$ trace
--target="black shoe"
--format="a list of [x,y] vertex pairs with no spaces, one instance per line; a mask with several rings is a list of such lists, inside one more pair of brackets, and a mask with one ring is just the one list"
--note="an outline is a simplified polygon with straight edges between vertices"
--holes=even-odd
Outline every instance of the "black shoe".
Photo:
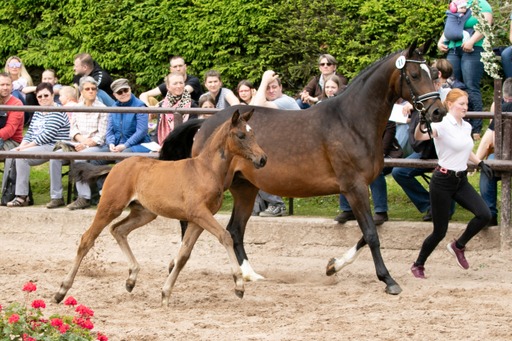
[[378,212],[380,213],[375,213],[373,217],[374,224],[377,226],[381,225],[385,222],[389,220],[387,212]]
[[429,209],[425,215],[424,215],[422,219],[424,220],[422,221],[432,221],[432,216],[430,211]]
[[497,226],[498,225],[497,216],[495,216],[493,215],[491,219],[487,224],[485,227]]
[[334,220],[341,224],[343,224],[350,220],[356,220],[356,218],[352,211],[344,211],[334,218]]

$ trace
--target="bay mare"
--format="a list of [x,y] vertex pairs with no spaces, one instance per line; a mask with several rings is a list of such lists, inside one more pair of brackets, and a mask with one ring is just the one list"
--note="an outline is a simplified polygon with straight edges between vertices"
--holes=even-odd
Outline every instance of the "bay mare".
[[186,146],[172,142],[176,138],[171,134],[161,150],[160,158],[168,160],[180,158],[188,154],[192,145],[192,155],[197,155],[205,146],[206,141],[216,128],[230,117],[233,111],[255,110],[251,123],[259,143],[268,155],[267,166],[256,170],[249,162],[235,157],[231,163],[229,179],[224,183],[233,195],[234,203],[231,218],[227,227],[234,241],[235,251],[245,280],[254,280],[263,278],[252,269],[243,245],[243,240],[247,222],[251,215],[255,198],[259,189],[285,197],[305,197],[329,195],[342,193],[346,196],[352,208],[363,235],[357,244],[339,259],[332,258],[327,265],[327,274],[332,275],[354,259],[360,249],[367,243],[370,247],[378,278],[386,284],[386,293],[399,294],[402,290],[389,273],[381,256],[379,237],[371,215],[368,186],[382,170],[383,165],[382,136],[393,106],[397,99],[402,98],[412,103],[428,121],[440,121],[446,112],[433,85],[423,54],[428,48],[428,43],[419,48],[413,43],[408,49],[390,55],[369,66],[354,79],[343,93],[305,110],[296,111],[247,106],[231,107],[218,113],[204,122],[194,140],[189,135]]
[[[223,200],[224,184],[233,156],[246,160],[256,168],[265,167],[267,157],[257,143],[253,131],[247,123],[252,114],[251,110],[242,114],[235,110],[230,119],[219,127],[211,136],[201,152],[194,158],[172,162],[157,160],[145,157],[131,157],[115,165],[111,170],[109,166],[95,166],[88,163],[77,163],[74,168],[79,170],[82,180],[90,180],[109,172],[104,184],[101,197],[94,220],[89,228],[82,235],[73,266],[63,281],[55,297],[56,302],[60,302],[65,296],[72,285],[82,260],[91,248],[102,231],[128,207],[130,211],[128,216],[112,225],[110,230],[129,262],[129,276],[126,282],[126,288],[130,293],[135,285],[140,266],[130,248],[127,237],[130,232],[152,221],[159,215],[165,217],[189,221],[189,225],[184,235],[177,257],[173,260],[172,267],[162,290],[162,305],[167,306],[172,289],[181,270],[185,265],[197,239],[204,229],[213,234],[226,249],[229,257],[237,296],[244,297],[244,280],[233,247],[233,242],[229,234],[215,219],[213,215],[220,209]],[[176,130],[187,129],[195,126],[180,126]],[[197,119],[194,124],[201,123]]]

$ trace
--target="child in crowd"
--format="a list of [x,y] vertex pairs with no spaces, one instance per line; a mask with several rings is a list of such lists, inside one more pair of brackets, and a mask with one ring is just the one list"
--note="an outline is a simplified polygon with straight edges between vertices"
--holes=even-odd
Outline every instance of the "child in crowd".
[[[199,107],[205,109],[214,109],[216,108],[215,99],[209,94],[204,94],[199,100]],[[202,114],[197,118],[203,118],[205,119],[211,116],[213,114],[204,113],[206,114]]]

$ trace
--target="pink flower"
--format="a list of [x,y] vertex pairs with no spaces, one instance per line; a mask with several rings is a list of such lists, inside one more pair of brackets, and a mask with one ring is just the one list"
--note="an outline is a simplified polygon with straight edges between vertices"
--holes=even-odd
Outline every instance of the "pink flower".
[[32,307],[36,309],[42,308],[46,308],[45,302],[42,300],[34,300],[32,303]]
[[75,298],[71,296],[70,296],[64,301],[64,305],[69,306],[73,306],[77,305],[77,302]]
[[9,317],[8,322],[11,324],[13,324],[19,321],[19,315],[17,314],[13,314]]
[[63,323],[62,319],[58,318],[54,318],[52,319],[51,320],[51,326],[55,327],[59,327],[63,325]]
[[107,336],[99,332],[98,332],[97,336],[97,340],[102,341],[108,341],[108,340]]
[[30,282],[27,282],[24,286],[22,290],[28,292],[32,292],[37,290],[37,289],[36,285],[32,282],[28,281]]
[[59,332],[62,334],[64,334],[69,330],[70,326],[68,324],[64,324],[59,327]]
[[74,317],[72,322],[84,329],[89,329],[90,331],[94,327],[90,319],[81,317]]
[[22,341],[35,341],[37,340],[33,338],[26,334],[23,334],[22,337]]
[[0,305],[0,313],[2,310],[2,305]]
[[86,317],[85,318],[94,316],[94,311],[91,309],[83,305],[78,305],[76,309],[76,312],[80,314],[82,317]]

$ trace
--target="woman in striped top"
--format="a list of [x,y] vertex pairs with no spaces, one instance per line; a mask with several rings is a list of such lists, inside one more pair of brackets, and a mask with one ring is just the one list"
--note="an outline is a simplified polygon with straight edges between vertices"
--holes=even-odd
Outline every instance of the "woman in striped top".
[[[53,151],[55,143],[61,140],[69,140],[70,124],[66,113],[56,112],[35,112],[29,127],[20,145],[12,150],[17,151],[44,152]],[[30,167],[36,165],[41,165],[49,160],[31,159],[16,159],[16,188],[15,193],[16,197],[11,201],[7,203],[7,207],[19,207],[28,205]],[[54,100],[53,85],[49,83],[40,83],[36,89],[36,98],[41,106],[56,106]],[[5,170],[9,169],[13,159],[5,159]]]

